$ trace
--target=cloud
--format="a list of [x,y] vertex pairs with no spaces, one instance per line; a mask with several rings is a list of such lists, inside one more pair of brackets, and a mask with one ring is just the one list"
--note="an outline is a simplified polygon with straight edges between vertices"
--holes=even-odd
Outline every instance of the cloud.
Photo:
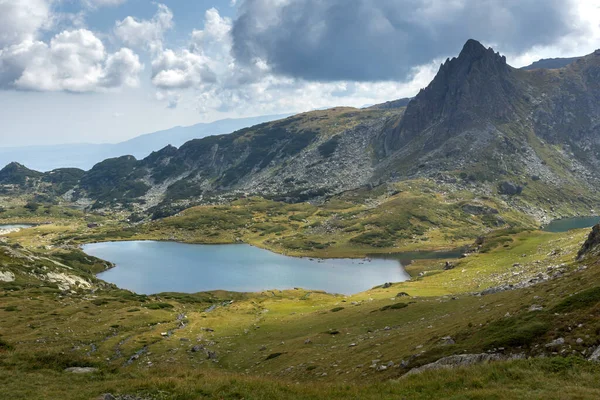
[[0,49],[27,41],[32,41],[37,37],[38,31],[49,24],[51,20],[50,2],[45,0],[2,0],[0,3]]
[[347,0],[245,0],[240,6],[240,15],[233,24],[233,51],[237,61],[250,65],[261,59],[277,74],[317,81],[353,80],[360,81],[406,80],[414,67],[425,64],[436,58],[455,54],[468,38],[475,38],[495,47],[504,52],[521,53],[535,46],[549,45],[566,36],[581,32],[577,16],[572,14],[574,2],[570,0],[507,0],[503,1],[481,0],[355,0],[350,7]]
[[85,29],[70,31],[64,31],[54,36],[49,43],[28,40],[4,49],[0,50],[0,87],[36,91],[59,91],[82,92],[96,91],[124,86],[133,86],[137,84],[137,77],[142,68],[138,56],[128,49],[122,49],[113,54],[108,54],[101,40],[96,37],[92,32]]
[[127,17],[121,21],[117,21],[115,25],[115,35],[119,38],[128,46],[141,48],[146,47],[153,51],[162,49],[162,42],[164,34],[167,30],[171,29],[173,25],[173,15],[170,9],[166,6],[162,4],[158,4],[158,10],[154,17],[150,20],[139,20],[131,16]]
[[218,80],[218,75],[225,75],[233,61],[231,57],[231,42],[230,33],[232,24],[230,19],[221,17],[216,9],[212,8],[205,12],[205,26],[203,30],[194,30],[191,35],[189,48],[176,50],[166,49],[156,55],[152,63],[152,81],[155,86],[161,89],[181,89],[216,84]]

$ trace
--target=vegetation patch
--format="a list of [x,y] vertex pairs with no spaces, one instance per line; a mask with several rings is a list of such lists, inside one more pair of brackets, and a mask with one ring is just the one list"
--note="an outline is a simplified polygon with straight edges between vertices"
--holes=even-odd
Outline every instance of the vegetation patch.
[[384,306],[379,309],[381,311],[391,310],[395,310],[402,309],[408,307],[408,304],[406,303],[395,303],[393,304]]
[[152,310],[169,309],[175,308],[174,307],[172,304],[168,303],[161,302],[157,302],[155,303],[151,303],[143,306],[145,307]]
[[600,287],[594,287],[568,297],[555,306],[551,312],[562,313],[570,312],[581,309],[589,308],[596,305],[600,302]]

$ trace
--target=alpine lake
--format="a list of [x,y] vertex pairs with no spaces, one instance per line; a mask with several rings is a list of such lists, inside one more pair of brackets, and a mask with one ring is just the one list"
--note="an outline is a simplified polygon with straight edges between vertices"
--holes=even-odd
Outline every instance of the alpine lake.
[[[461,254],[460,250],[445,252],[419,252],[378,255],[361,259],[323,259],[290,257],[244,244],[209,245],[154,241],[123,241],[87,244],[82,246],[84,253],[112,262],[116,267],[99,274],[99,278],[140,294],[151,294],[165,292],[176,292],[191,293],[215,290],[246,292],[255,292],[272,289],[291,289],[296,287],[342,294],[354,294],[388,282],[400,282],[410,279],[403,266],[416,259],[439,259],[458,258]],[[558,232],[591,227],[600,221],[600,217],[576,217],[553,221],[542,230],[549,232]]]

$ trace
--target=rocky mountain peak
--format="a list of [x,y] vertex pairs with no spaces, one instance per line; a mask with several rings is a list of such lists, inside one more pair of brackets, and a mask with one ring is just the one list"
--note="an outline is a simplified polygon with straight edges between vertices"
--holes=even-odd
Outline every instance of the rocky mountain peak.
[[443,63],[433,81],[425,88],[408,104],[405,115],[397,128],[387,140],[386,147],[392,150],[397,150],[425,131],[443,126],[443,132],[434,132],[435,140],[439,143],[442,135],[447,139],[457,132],[467,130],[484,120],[501,121],[509,121],[514,117],[516,101],[519,97],[520,85],[514,73],[514,69],[507,64],[506,58],[490,48],[486,48],[476,40],[469,39],[458,56]]
[[479,42],[473,39],[469,39],[465,44],[462,49],[459,55],[456,59],[461,63],[471,64],[479,60],[486,59],[492,62],[496,62],[502,64],[506,64],[506,57],[501,55],[497,53],[491,48],[486,48]]

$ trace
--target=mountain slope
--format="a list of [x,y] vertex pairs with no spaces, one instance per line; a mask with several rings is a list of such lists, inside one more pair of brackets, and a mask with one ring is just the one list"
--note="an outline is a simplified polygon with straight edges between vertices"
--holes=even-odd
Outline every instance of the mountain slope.
[[79,183],[64,198],[101,207],[128,204],[143,210],[157,206],[182,208],[191,204],[218,202],[247,195],[258,195],[293,202],[322,199],[350,190],[375,187],[398,181],[417,179],[428,183],[433,190],[469,191],[478,200],[492,196],[512,208],[542,221],[560,216],[587,213],[598,206],[600,131],[600,50],[558,70],[538,69],[531,71],[516,69],[507,64],[506,58],[470,39],[458,56],[445,62],[432,82],[404,107],[340,108],[311,112],[243,129],[228,135],[218,135],[187,142],[178,149],[168,146],[139,161],[130,156],[106,160],[85,173]]
[[210,123],[201,123],[186,127],[175,127],[170,129],[142,135],[117,144],[73,144],[0,148],[0,165],[5,165],[11,162],[18,162],[40,171],[48,171],[59,168],[72,167],[87,170],[97,163],[103,160],[124,155],[132,155],[138,158],[146,157],[153,151],[168,145],[178,147],[190,140],[211,135],[225,134],[246,127],[286,117],[288,115],[267,115],[256,117],[220,120]]

